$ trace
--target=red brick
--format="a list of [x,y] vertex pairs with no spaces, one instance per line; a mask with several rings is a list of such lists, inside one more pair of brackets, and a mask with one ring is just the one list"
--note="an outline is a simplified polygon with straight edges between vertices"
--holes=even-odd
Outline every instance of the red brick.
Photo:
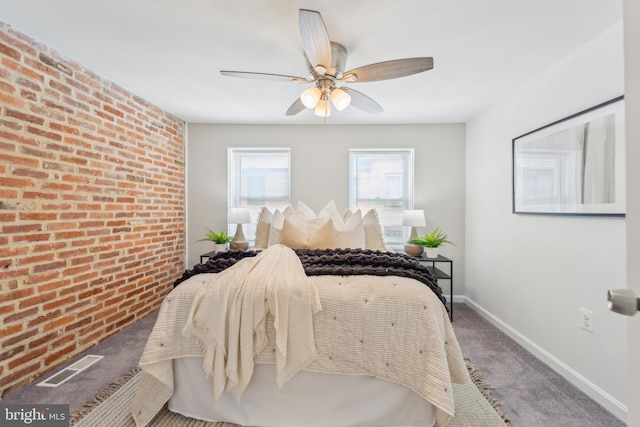
[[49,365],[57,361],[68,359],[70,354],[76,349],[76,343],[74,342],[66,347],[51,354],[47,357],[44,360],[45,365]]
[[4,177],[0,177],[0,186],[9,187],[31,187],[33,184],[33,180],[27,179],[16,178]]
[[56,80],[51,80],[49,84],[50,87],[64,94],[69,95],[72,93],[72,89],[67,85],[65,85],[60,82]]
[[30,234],[20,235],[14,236],[14,241],[15,243],[26,242],[33,242],[44,241],[49,240],[51,234],[47,233],[43,233],[41,234]]
[[58,271],[50,271],[45,273],[39,274],[31,274],[26,282],[32,285],[36,285],[40,283],[48,282],[56,279],[60,276]]
[[29,327],[37,326],[52,319],[56,319],[60,316],[61,312],[60,310],[55,310],[39,316],[29,321],[28,324]]
[[37,92],[41,92],[43,90],[42,89],[41,85],[29,79],[20,78],[16,78],[16,83],[19,85]]
[[47,292],[49,293],[42,294],[29,298],[20,301],[19,308],[22,309],[33,306],[37,304],[41,304],[45,302],[50,301],[56,298],[56,292]]
[[35,274],[36,273],[40,273],[41,272],[60,269],[66,266],[66,261],[55,261],[57,262],[53,262],[44,264],[35,265],[33,269]]
[[4,234],[21,233],[28,233],[36,231],[41,231],[42,229],[41,224],[27,224],[23,225],[5,225],[2,230]]
[[30,365],[19,370],[13,371],[4,376],[0,376],[0,388],[8,384],[19,383],[23,383],[36,377],[38,370],[41,366],[41,362],[37,362]]
[[13,106],[23,108],[25,104],[24,102],[21,98],[2,92],[0,92],[0,104],[10,105]]
[[7,164],[17,165],[30,167],[34,168],[38,166],[40,162],[35,159],[31,159],[27,157],[17,156],[9,154],[4,153],[0,153],[0,161],[7,162]]
[[29,348],[34,348],[44,344],[52,341],[58,336],[55,332],[51,332],[40,336],[38,339],[32,340],[29,344]]
[[15,118],[21,121],[32,123],[39,125],[44,124],[45,120],[43,117],[27,114],[16,110],[10,109],[6,109],[4,114],[8,117]]
[[[24,310],[17,311],[10,315],[4,317],[3,324],[7,324],[19,321],[34,315],[39,311],[39,307],[31,307],[31,308]],[[20,327],[16,331],[22,331],[22,324],[18,324],[17,327]],[[0,336],[8,336],[9,332],[4,333],[0,333]]]
[[0,275],[4,289],[0,296],[0,345],[0,394],[23,385],[79,352],[107,338],[158,307],[175,279],[181,275],[184,263],[184,124],[138,97],[86,70],[15,30],[0,26],[0,255]]
[[23,194],[23,198],[26,199],[41,199],[54,200],[58,197],[56,193],[39,192],[31,191],[24,191]]
[[42,188],[45,190],[54,190],[59,192],[62,191],[73,191],[73,185],[65,183],[55,182],[46,182],[42,184]]
[[30,362],[42,355],[46,354],[48,350],[47,348],[40,348],[31,351],[21,357],[14,359],[8,363],[8,368],[13,370],[22,365],[28,362]]
[[60,317],[55,320],[52,321],[43,326],[43,331],[48,331],[52,330],[57,329],[71,322],[75,319],[75,315],[65,315],[67,316]]
[[76,301],[76,297],[72,295],[70,295],[64,298],[59,298],[43,305],[42,308],[44,310],[51,310],[55,308],[61,307],[72,304]]
[[60,134],[52,132],[45,131],[45,130],[30,126],[27,126],[27,132],[42,137],[50,139],[57,141],[61,141],[62,140],[62,136]]
[[54,221],[58,218],[56,213],[39,212],[21,212],[19,216],[21,220],[30,221]]
[[[16,90],[15,86],[6,82],[0,81],[0,92],[14,93]],[[15,130],[16,123],[3,120],[2,123],[6,125],[12,124],[13,125]]]
[[10,47],[3,43],[0,43],[0,54],[5,55],[17,61],[20,61],[21,57],[21,55],[19,51]]

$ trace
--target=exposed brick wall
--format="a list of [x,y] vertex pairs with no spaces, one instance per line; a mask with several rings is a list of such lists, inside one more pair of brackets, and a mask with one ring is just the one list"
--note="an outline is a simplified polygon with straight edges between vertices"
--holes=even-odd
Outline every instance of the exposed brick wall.
[[103,79],[5,24],[0,23],[0,394],[7,394],[154,311],[184,269],[184,123],[114,84]]

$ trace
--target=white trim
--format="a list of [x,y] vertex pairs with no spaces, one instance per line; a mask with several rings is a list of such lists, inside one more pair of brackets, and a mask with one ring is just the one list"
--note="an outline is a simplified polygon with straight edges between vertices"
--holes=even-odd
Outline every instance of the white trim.
[[543,362],[618,418],[625,423],[628,415],[628,407],[603,390],[583,376],[513,328],[469,298],[464,296],[465,303],[476,312]]
[[[453,298],[453,302],[456,303],[466,303],[467,300],[465,295],[455,295],[454,293]],[[447,299],[447,301],[449,301],[450,295],[444,295]]]

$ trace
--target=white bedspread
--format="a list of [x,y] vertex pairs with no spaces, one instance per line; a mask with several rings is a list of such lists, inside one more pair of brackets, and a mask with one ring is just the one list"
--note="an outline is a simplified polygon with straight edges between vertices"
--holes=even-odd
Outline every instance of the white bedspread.
[[[304,370],[327,373],[370,375],[407,386],[436,407],[436,418],[440,426],[445,426],[454,414],[452,383],[465,383],[469,381],[468,373],[445,308],[431,290],[416,280],[398,277],[362,276],[310,276],[320,297],[322,308],[313,318],[313,327],[317,356]],[[205,352],[196,339],[189,338],[182,333],[188,321],[192,303],[203,287],[215,286],[216,274],[201,274],[192,277],[173,290],[163,303],[157,320],[139,364],[143,372],[132,407],[133,416],[139,426],[146,425],[168,400],[173,392],[173,380],[172,359],[192,356],[201,358]],[[267,315],[267,344],[255,358],[255,363],[276,363],[276,333],[273,316]]]

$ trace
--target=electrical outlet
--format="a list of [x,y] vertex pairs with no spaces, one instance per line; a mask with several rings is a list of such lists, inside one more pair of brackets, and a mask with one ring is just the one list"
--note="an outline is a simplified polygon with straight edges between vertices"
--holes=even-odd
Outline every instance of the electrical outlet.
[[591,333],[594,333],[594,317],[593,312],[584,308],[580,308],[580,327],[585,330]]

